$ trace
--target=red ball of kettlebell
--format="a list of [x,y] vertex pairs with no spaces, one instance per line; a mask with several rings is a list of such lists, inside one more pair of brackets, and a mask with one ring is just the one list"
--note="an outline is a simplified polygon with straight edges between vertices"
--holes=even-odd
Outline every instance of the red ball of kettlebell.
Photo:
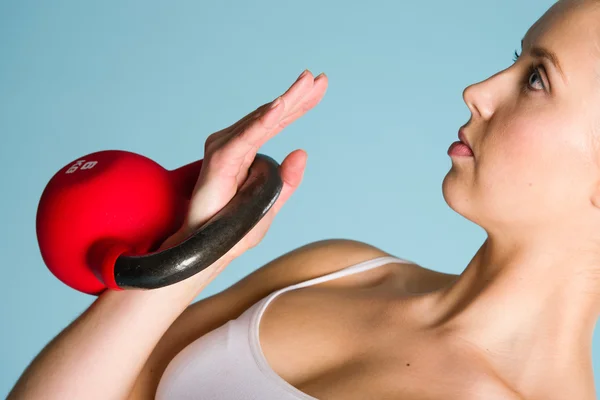
[[66,285],[85,293],[97,295],[107,289],[119,290],[132,288],[149,289],[165,286],[183,280],[209,266],[238,242],[265,214],[277,198],[282,186],[277,163],[268,156],[257,155],[245,183],[230,203],[194,234],[177,246],[157,252],[157,248],[182,225],[203,159],[174,170],[168,170],[149,158],[132,152],[117,150],[108,150],[93,153],[77,159],[66,165],[53,176],[43,191],[37,211],[36,226],[38,242],[43,260],[51,272]]

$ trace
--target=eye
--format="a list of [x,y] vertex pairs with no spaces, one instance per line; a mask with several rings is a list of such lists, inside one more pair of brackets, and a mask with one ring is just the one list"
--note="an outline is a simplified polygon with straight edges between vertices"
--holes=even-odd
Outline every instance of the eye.
[[[545,86],[543,80],[541,79],[540,66],[536,66],[536,65],[532,63],[527,72],[526,77],[526,82],[523,82],[523,91],[526,93],[541,90],[545,90]],[[533,83],[536,79],[531,79],[532,77],[536,77],[539,82],[540,88],[535,90]],[[515,49],[513,62],[517,62],[520,56]]]

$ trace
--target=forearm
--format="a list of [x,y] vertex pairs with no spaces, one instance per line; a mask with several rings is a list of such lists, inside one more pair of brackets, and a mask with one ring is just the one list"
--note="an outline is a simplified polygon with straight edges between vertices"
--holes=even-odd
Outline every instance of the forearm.
[[195,276],[177,284],[156,290],[106,291],[79,317],[50,342],[28,367],[7,399],[123,399],[127,397],[145,362],[164,333],[201,291],[216,275],[212,267]]

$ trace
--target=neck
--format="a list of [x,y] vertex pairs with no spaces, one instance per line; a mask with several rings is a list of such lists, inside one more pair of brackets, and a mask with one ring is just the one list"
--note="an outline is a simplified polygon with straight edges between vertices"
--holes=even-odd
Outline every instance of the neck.
[[[548,398],[593,398],[592,345],[593,332],[600,312],[600,261],[594,251],[587,251],[579,244],[566,245],[567,239],[529,243],[525,246],[496,240],[490,237],[484,243],[463,273],[453,285],[433,294],[434,310],[431,314],[430,326],[443,329],[481,352],[498,375],[520,393]],[[583,388],[579,396],[573,394],[573,388]]]

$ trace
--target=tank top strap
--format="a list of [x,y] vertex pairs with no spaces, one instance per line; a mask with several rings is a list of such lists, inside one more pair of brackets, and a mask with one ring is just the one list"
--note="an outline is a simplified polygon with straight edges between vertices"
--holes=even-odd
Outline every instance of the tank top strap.
[[270,366],[267,361],[260,345],[259,332],[259,326],[261,318],[269,304],[279,295],[288,291],[317,284],[382,266],[391,263],[415,264],[413,262],[393,256],[382,256],[353,265],[331,273],[279,289],[264,298],[249,309],[247,314],[243,316],[244,321],[247,331],[249,347],[257,366],[263,375],[272,382],[298,399],[307,400],[317,400],[300,391],[280,377]]
[[266,308],[271,301],[280,294],[292,290],[314,285],[339,278],[368,270],[392,263],[414,264],[414,262],[393,256],[382,256],[355,264],[349,266],[337,271],[288,286],[273,292],[267,296],[262,300],[257,314],[259,320]]

